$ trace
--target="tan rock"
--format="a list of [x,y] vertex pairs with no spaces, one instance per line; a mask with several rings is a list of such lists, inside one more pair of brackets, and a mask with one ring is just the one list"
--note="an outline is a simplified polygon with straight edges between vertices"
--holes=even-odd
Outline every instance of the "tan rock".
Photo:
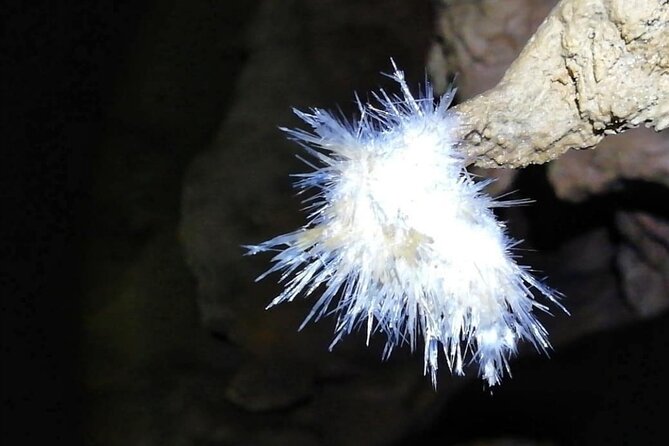
[[482,167],[520,167],[534,163],[542,163],[556,158],[571,148],[582,149],[595,147],[607,134],[615,134],[644,123],[658,131],[669,127],[669,3],[656,0],[639,0],[632,2],[620,0],[563,0],[552,11],[505,74],[496,87],[455,107],[462,119],[463,148],[475,164]]

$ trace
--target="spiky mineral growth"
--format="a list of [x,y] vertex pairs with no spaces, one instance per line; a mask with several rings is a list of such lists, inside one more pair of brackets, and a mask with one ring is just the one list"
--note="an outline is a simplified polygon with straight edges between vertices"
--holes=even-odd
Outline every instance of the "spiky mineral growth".
[[424,342],[424,373],[429,373],[436,387],[439,351],[443,351],[450,370],[460,375],[469,359],[478,363],[480,376],[490,385],[498,384],[520,339],[527,339],[540,350],[549,348],[545,330],[532,313],[535,308],[547,309],[532,298],[532,287],[555,303],[556,295],[515,262],[509,253],[516,243],[505,234],[505,226],[497,221],[491,209],[513,203],[495,201],[483,192],[486,182],[477,182],[467,173],[463,156],[457,150],[453,134],[458,118],[447,110],[453,96],[452,90],[435,103],[429,83],[423,95],[414,99],[398,67],[391,76],[401,87],[401,95],[373,94],[378,105],[358,103],[361,116],[352,124],[319,109],[297,113],[314,131],[286,130],[316,161],[311,172],[298,175],[297,188],[316,191],[308,200],[308,224],[295,231],[248,248],[248,254],[277,250],[272,267],[258,279],[279,270],[286,289],[268,306],[310,295],[318,289],[321,294],[303,324],[331,312],[338,315],[333,346],[345,335],[366,322],[367,339],[378,330],[387,336],[384,358],[396,347],[407,342],[413,350],[421,338]]

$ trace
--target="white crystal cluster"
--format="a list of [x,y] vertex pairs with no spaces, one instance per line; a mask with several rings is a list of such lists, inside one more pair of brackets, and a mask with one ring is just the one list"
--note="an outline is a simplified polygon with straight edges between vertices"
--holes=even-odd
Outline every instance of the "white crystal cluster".
[[537,281],[527,269],[514,262],[511,252],[516,242],[506,235],[504,224],[497,221],[492,209],[515,202],[496,201],[484,193],[485,181],[477,181],[468,173],[454,137],[458,117],[448,109],[453,97],[453,90],[435,102],[429,83],[419,97],[412,96],[401,71],[396,68],[391,77],[397,82],[402,93],[392,96],[382,90],[373,96],[373,104],[358,101],[360,116],[352,123],[320,109],[296,113],[313,131],[286,130],[289,136],[302,145],[314,161],[305,161],[313,170],[296,176],[299,190],[313,192],[305,201],[308,216],[306,226],[247,249],[249,254],[274,251],[273,266],[258,279],[280,270],[284,290],[269,306],[315,294],[315,303],[304,323],[334,313],[337,319],[333,344],[362,325],[368,338],[378,331],[386,337],[385,357],[396,347],[407,343],[412,349],[423,342],[425,371],[435,385],[441,351],[451,372],[461,375],[469,363],[478,363],[479,375],[491,386],[499,383],[520,340],[527,340],[540,350],[549,349],[546,330],[537,320],[533,311],[548,309],[533,298],[532,288],[556,304],[556,293]]

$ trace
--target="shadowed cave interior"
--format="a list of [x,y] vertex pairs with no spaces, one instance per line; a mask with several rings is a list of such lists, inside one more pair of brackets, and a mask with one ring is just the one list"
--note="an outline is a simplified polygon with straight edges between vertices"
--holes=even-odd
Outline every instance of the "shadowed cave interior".
[[[12,176],[20,224],[10,234],[39,264],[26,266],[20,249],[10,254],[15,268],[31,285],[14,289],[3,326],[5,351],[3,435],[13,444],[178,445],[405,445],[427,443],[474,445],[665,444],[663,413],[668,365],[669,242],[668,183],[644,174],[644,157],[626,157],[640,168],[614,170],[604,156],[576,152],[556,166],[531,166],[518,172],[509,189],[533,204],[499,211],[514,237],[523,239],[522,262],[541,272],[551,286],[561,291],[572,315],[543,315],[554,349],[548,358],[525,345],[512,365],[512,377],[490,390],[477,379],[449,377],[444,366],[436,393],[422,373],[422,352],[397,351],[388,362],[380,362],[381,340],[364,347],[364,333],[350,336],[332,352],[328,352],[334,321],[330,317],[296,332],[311,303],[308,299],[264,311],[279,289],[273,279],[253,283],[270,258],[245,258],[240,247],[295,228],[304,221],[288,175],[304,169],[294,156],[298,150],[276,127],[300,125],[289,108],[339,107],[347,117],[354,113],[353,94],[391,85],[379,73],[389,71],[391,56],[403,67],[412,86],[422,82],[432,45],[449,48],[436,33],[435,19],[457,1],[344,0],[159,1],[118,2],[115,6],[96,0],[16,12],[10,16],[12,74],[36,86],[17,96],[16,122],[42,122],[11,141],[27,149],[12,155],[21,167]],[[464,85],[459,100],[491,86],[555,2],[547,0],[475,1],[482,28],[470,29],[471,18],[462,18],[462,33],[476,33],[493,48],[472,65],[452,67]],[[667,146],[667,134],[635,130],[609,139],[595,152],[628,153],[640,147]],[[526,28],[504,28],[492,37],[485,32],[486,17],[496,16],[493,8],[516,8]],[[565,175],[575,166],[586,166],[594,177]]]

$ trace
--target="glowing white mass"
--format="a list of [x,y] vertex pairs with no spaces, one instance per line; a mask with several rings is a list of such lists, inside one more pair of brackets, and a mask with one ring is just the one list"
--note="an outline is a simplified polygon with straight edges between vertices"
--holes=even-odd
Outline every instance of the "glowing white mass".
[[491,208],[514,204],[495,201],[483,192],[486,182],[476,182],[465,169],[465,162],[454,139],[457,117],[447,110],[453,96],[452,90],[435,102],[429,83],[418,99],[410,93],[402,72],[395,67],[392,77],[401,87],[401,95],[374,94],[376,105],[359,103],[360,117],[350,124],[320,109],[297,113],[314,131],[286,130],[314,159],[311,172],[298,175],[297,187],[314,192],[306,201],[309,221],[303,228],[248,248],[249,255],[269,250],[275,252],[274,265],[258,279],[279,270],[286,289],[271,302],[270,306],[302,296],[319,295],[304,323],[332,312],[337,315],[334,343],[363,324],[369,337],[377,331],[387,336],[385,357],[398,345],[424,343],[425,370],[435,385],[441,350],[451,371],[461,375],[470,360],[478,364],[480,376],[490,385],[498,384],[520,339],[526,339],[543,351],[549,347],[545,330],[532,313],[534,309],[547,309],[533,298],[532,287],[555,303],[555,293],[538,282],[526,269],[516,264],[509,252],[516,243],[505,234],[504,225],[496,220]]

